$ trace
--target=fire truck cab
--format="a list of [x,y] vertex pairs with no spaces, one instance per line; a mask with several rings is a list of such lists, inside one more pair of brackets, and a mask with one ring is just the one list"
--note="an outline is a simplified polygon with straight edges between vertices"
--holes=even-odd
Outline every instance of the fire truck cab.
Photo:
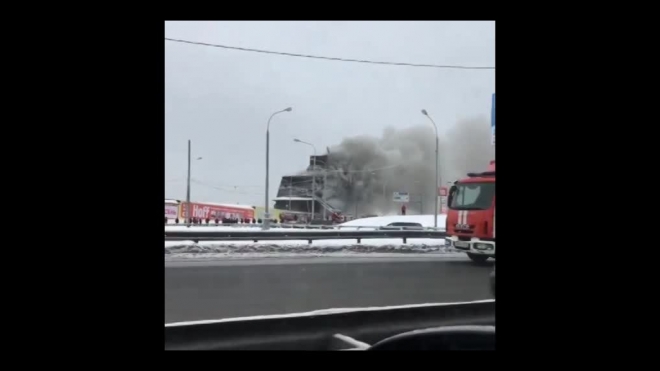
[[479,173],[468,173],[468,177],[456,181],[450,189],[447,202],[448,206],[448,211],[446,219],[446,245],[467,253],[471,260],[478,263],[484,262],[490,257],[495,258],[495,161],[493,160],[486,171]]

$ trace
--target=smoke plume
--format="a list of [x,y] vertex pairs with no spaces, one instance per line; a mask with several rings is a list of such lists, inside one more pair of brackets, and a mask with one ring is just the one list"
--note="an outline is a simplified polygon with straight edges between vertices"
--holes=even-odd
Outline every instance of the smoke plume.
[[[323,198],[347,214],[359,215],[378,214],[393,214],[399,212],[401,204],[392,201],[393,191],[409,192],[410,198],[407,208],[409,214],[432,214],[434,206],[435,184],[435,134],[432,125],[427,125],[398,130],[386,128],[381,138],[365,136],[346,138],[339,145],[329,148],[328,168],[336,176],[328,177],[328,183],[324,190]],[[449,130],[446,135],[440,134],[439,151],[440,187],[465,176],[467,172],[485,170],[490,160],[494,159],[494,148],[490,142],[490,128],[488,120],[479,118],[460,121]]]

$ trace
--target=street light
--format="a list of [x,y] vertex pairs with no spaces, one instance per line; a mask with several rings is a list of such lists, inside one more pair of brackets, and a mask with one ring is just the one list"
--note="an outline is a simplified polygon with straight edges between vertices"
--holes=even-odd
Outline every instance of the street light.
[[[190,192],[191,165],[191,140],[188,140],[188,169],[187,180],[186,203],[186,212],[185,214],[187,227],[191,227],[191,216],[190,218],[191,213]],[[195,160],[201,160],[203,157],[199,157]]]
[[266,141],[266,172],[265,187],[266,185],[265,194],[265,211],[263,227],[264,230],[268,230],[270,225],[269,200],[269,193],[268,195],[269,187],[269,133],[270,123],[273,117],[277,114],[284,112],[291,112],[293,108],[289,107],[285,109],[273,113],[270,117],[267,124]]
[[[316,161],[316,156],[317,154],[316,149],[314,145],[308,142],[303,141],[296,138],[294,138],[294,142],[308,145],[312,147],[314,152],[313,165],[313,174],[312,195],[312,220],[314,220],[315,216],[315,191],[316,185],[315,181]],[[325,207],[324,210],[325,212]],[[324,218],[325,220],[325,215]]]
[[421,113],[429,118],[434,127],[436,136],[435,161],[435,179],[434,202],[434,227],[437,228],[438,208],[438,199],[439,179],[438,152],[439,144],[439,140],[437,126],[426,110],[422,108]]

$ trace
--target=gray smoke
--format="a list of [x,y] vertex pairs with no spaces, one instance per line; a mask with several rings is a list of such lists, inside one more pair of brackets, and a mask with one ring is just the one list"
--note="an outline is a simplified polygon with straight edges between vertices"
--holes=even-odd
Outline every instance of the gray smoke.
[[[398,130],[386,128],[381,138],[363,136],[344,139],[342,143],[329,149],[329,170],[337,176],[327,178],[329,183],[324,190],[324,199],[347,214],[359,215],[378,214],[393,214],[400,211],[401,204],[392,201],[393,192],[398,191],[410,193],[410,201],[407,205],[407,214],[433,214],[435,187],[435,133],[431,125],[427,125]],[[487,119],[470,119],[457,122],[444,137],[441,133],[439,145],[440,187],[465,176],[467,172],[485,170],[490,160],[494,159],[494,148],[490,142],[490,127]]]

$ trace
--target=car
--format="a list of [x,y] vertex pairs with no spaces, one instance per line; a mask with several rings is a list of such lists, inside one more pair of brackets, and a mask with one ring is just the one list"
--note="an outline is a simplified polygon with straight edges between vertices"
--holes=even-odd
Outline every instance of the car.
[[424,228],[421,223],[409,222],[392,222],[386,226],[382,226],[378,229],[383,230],[424,230]]

